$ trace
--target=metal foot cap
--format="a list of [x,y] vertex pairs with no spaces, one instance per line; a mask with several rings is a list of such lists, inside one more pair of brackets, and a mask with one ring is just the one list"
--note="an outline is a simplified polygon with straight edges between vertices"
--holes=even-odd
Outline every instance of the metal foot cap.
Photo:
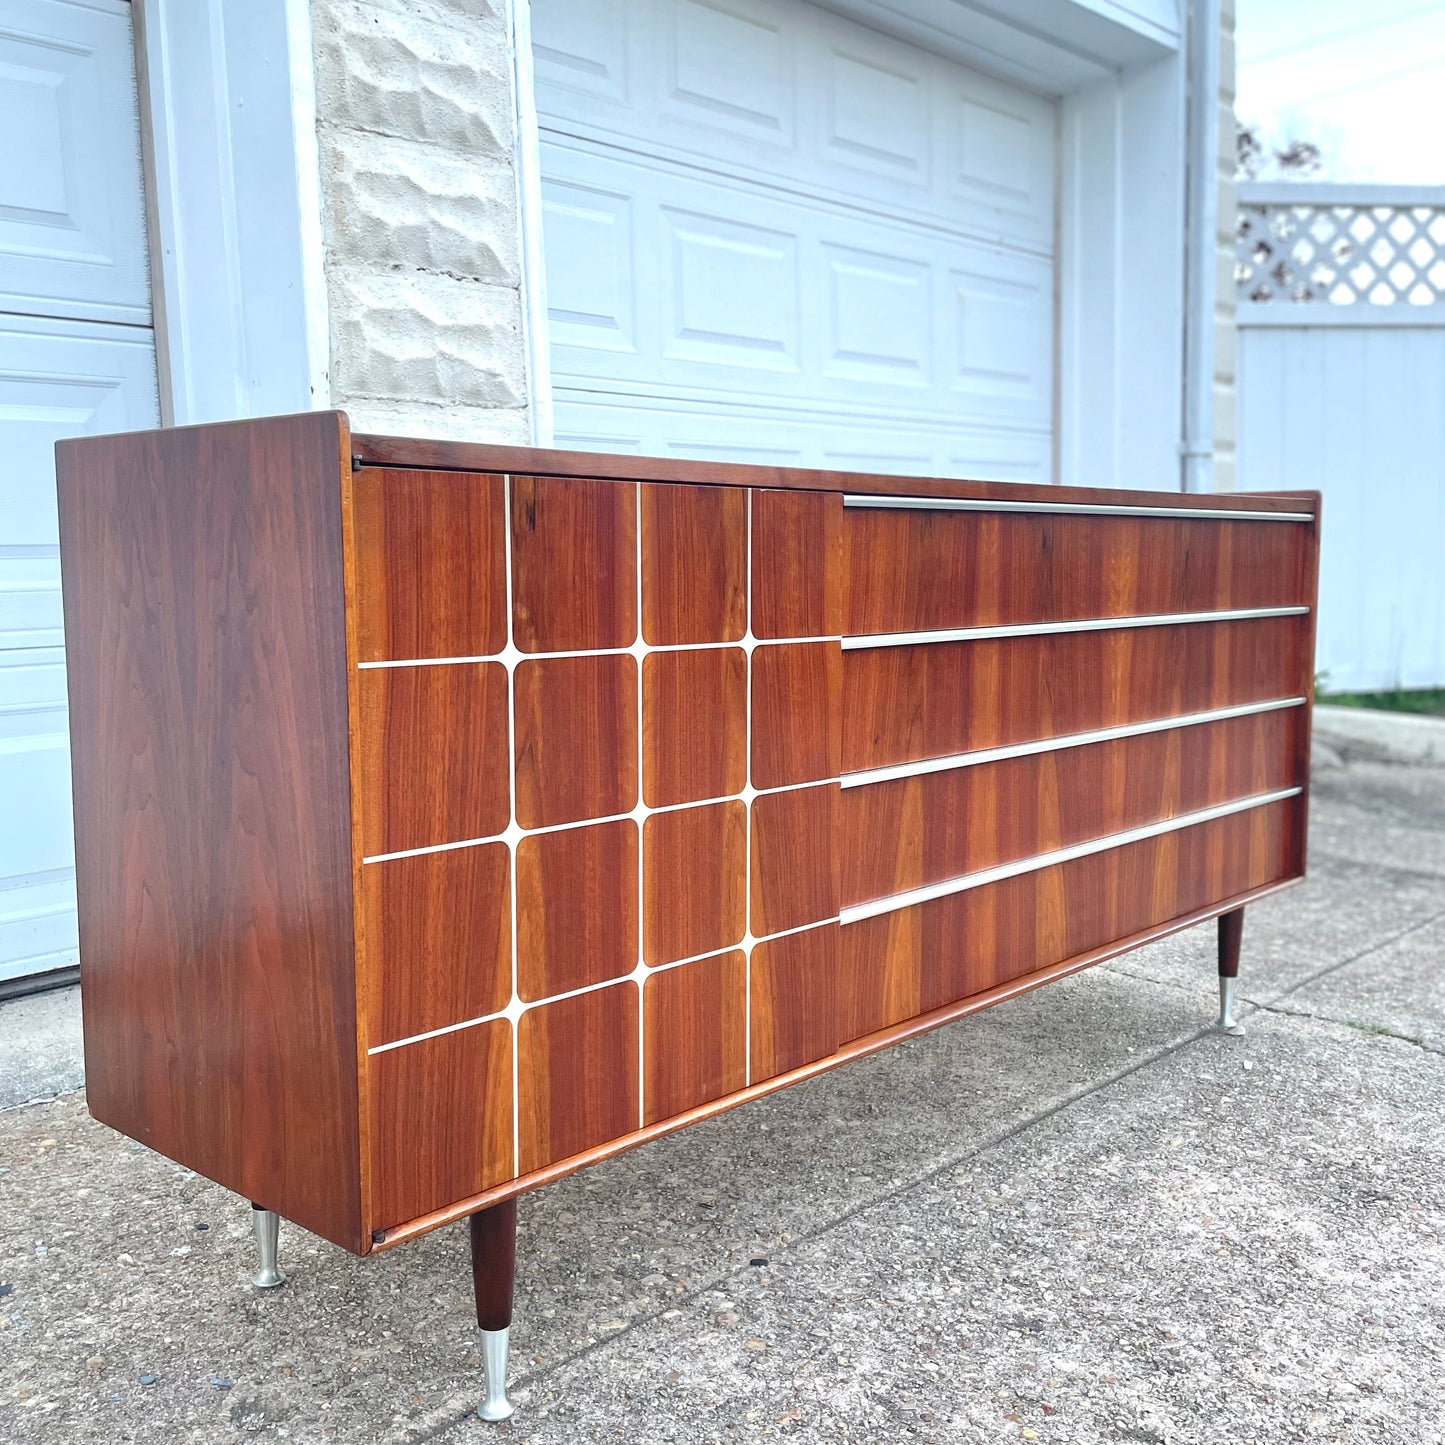
[[273,1212],[253,1203],[253,1225],[259,1256],[259,1266],[251,1281],[255,1288],[268,1289],[279,1287],[286,1282],[288,1276],[278,1267],[277,1258],[279,1234],[279,1217]]
[[1245,1033],[1245,1027],[1235,1019],[1234,1010],[1236,979],[1220,977],[1220,1014],[1217,1027],[1219,1031],[1231,1037],[1242,1037]]
[[515,1408],[506,1395],[506,1381],[509,1347],[509,1327],[497,1330],[479,1330],[484,1371],[485,1397],[476,1414],[485,1422],[499,1422],[511,1418]]

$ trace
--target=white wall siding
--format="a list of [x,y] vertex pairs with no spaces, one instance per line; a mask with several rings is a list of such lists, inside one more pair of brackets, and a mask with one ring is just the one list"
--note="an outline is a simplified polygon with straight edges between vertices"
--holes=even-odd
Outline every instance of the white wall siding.
[[331,401],[349,411],[354,427],[501,442],[530,440],[522,307],[513,68],[505,0],[313,0],[313,15],[327,291],[331,316]]
[[1445,685],[1445,335],[1445,317],[1429,326],[1395,308],[1365,308],[1373,317],[1346,307],[1354,324],[1251,324],[1250,306],[1241,306],[1239,482],[1242,489],[1316,488],[1323,492],[1321,586],[1316,663],[1327,691]]

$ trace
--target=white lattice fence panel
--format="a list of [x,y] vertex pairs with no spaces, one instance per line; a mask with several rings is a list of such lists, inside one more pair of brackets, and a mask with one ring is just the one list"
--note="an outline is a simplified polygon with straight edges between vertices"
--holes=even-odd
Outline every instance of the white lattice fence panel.
[[1240,303],[1259,305],[1321,302],[1333,305],[1426,306],[1445,303],[1445,199],[1424,199],[1416,192],[1392,201],[1372,191],[1353,201],[1336,193],[1347,188],[1329,188],[1329,195],[1310,198],[1308,192],[1317,188],[1299,186],[1299,200],[1255,200],[1242,193],[1236,228],[1236,281]]

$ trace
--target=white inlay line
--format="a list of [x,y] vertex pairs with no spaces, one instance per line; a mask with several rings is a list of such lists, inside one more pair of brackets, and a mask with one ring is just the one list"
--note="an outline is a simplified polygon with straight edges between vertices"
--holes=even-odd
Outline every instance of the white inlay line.
[[843,503],[846,508],[904,510],[989,512],[1010,512],[1040,514],[1138,517],[1158,517],[1179,520],[1201,519],[1306,523],[1315,521],[1315,513],[1217,508],[1174,507],[1158,505],[1089,503],[934,497],[893,496],[866,494],[845,494]]
[[[486,655],[364,661],[357,664],[358,670],[365,670],[478,664],[504,661],[504,653]],[[627,647],[545,652],[523,652],[515,649],[517,662],[606,657],[611,656],[640,655],[637,643]],[[642,652],[684,652],[717,650],[744,645],[740,640],[671,644],[643,644]],[[836,641],[836,637],[812,637],[779,639],[791,643],[824,642]]]
[[1177,729],[1297,707],[1307,702],[1302,695],[1157,719],[986,749],[970,751],[843,774],[840,785],[845,789],[970,767],[1019,757],[1084,746],[1095,743]]
[[[518,831],[519,836],[536,836],[577,830],[629,819],[641,821],[644,817],[681,811],[736,800],[738,795],[728,795],[654,807],[640,805],[627,812],[575,820]],[[491,842],[503,841],[509,834],[503,833],[363,857],[363,864],[381,863],[397,859],[478,846]],[[788,791],[787,787],[769,791]],[[742,644],[731,644],[740,648]]]
[[1304,789],[1296,786],[1248,797],[1020,860],[846,908],[841,911],[841,923],[846,925],[1081,858],[1298,796]]
[[[501,1011],[437,1028],[433,1030],[393,1040],[368,1048],[368,1054],[373,1055],[499,1020],[516,1019],[533,1010],[631,982],[638,983],[639,989],[646,978],[708,959],[744,950],[742,940],[732,944],[709,949],[705,952],[655,965],[638,964],[629,972],[528,1002],[517,999]],[[821,926],[815,922],[772,936],[781,937]]]
[[1123,616],[1036,623],[1009,624],[953,629],[937,629],[898,633],[854,635],[841,638],[842,650],[850,651],[927,644],[1087,632],[1305,615],[1311,611],[1307,605],[1262,608],[1234,609],[1166,614]]

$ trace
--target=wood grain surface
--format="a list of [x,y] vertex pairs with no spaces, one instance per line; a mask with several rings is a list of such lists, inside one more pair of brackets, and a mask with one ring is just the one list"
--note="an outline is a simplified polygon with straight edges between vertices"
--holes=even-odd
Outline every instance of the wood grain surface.
[[366,864],[361,873],[364,961],[360,973],[366,1005],[368,1045],[377,1045],[501,1012],[511,997],[511,897],[510,854],[505,844],[496,842]]
[[644,641],[653,646],[742,640],[747,626],[747,494],[731,488],[646,484],[641,487],[642,608]]
[[1286,800],[843,926],[837,994],[842,1009],[840,1038],[859,1037],[1107,944],[1288,876],[1292,835],[1301,818],[1294,800]]
[[1294,740],[1305,723],[1303,707],[1293,708],[845,789],[841,792],[838,841],[841,899],[845,907],[1245,797],[1299,784]]
[[842,853],[872,856],[881,841],[867,836],[845,838],[840,829],[840,787],[835,783],[758,795],[751,804],[750,841],[751,932],[758,938],[836,916],[840,905],[839,858]]
[[507,775],[507,675],[501,662],[370,669],[359,674],[360,804],[364,853],[371,856],[497,835],[505,829],[511,812]]
[[635,1130],[639,1125],[638,1028],[638,990],[635,982],[627,981],[527,1010],[518,1023],[520,1079],[520,1161],[524,1174]]
[[61,442],[57,454],[88,1108],[98,1118],[201,1174],[354,1252],[368,1248],[361,1217],[342,494],[347,443],[343,417],[322,412],[300,417]]
[[843,653],[843,769],[854,771],[1291,695],[1297,691],[1297,661],[1310,623],[1308,615],[962,642],[943,642],[852,651]]
[[[1306,805],[1292,799],[841,925],[839,909],[1307,780],[1309,716],[1302,707],[843,789],[841,773],[1311,692],[1313,616],[843,650],[846,635],[1314,603],[1319,508],[1316,494],[1224,498],[1035,488],[349,437],[338,413],[284,420],[62,445],[60,489],[72,698],[88,1071],[96,1115],[308,1228],[359,1252],[488,1205],[677,1126],[1013,993],[1283,886],[1303,869]],[[843,508],[844,491],[1009,501],[1170,506],[1168,518]],[[1309,522],[1225,521],[1196,514],[1223,506],[1251,513],[1304,512]],[[481,1255],[500,1258],[508,1220],[487,1215]],[[478,1307],[501,1319],[500,1274],[487,1267]]]
[[518,897],[517,978],[519,996],[527,1003],[631,973],[638,958],[638,827],[631,818],[520,838],[517,844]]
[[752,654],[751,739],[751,782],[759,790],[783,787],[837,776],[841,766],[844,733],[842,697],[845,663],[837,642],[758,645]]
[[636,659],[627,653],[530,660],[519,663],[514,674],[516,819],[522,828],[531,829],[629,812],[636,805],[638,788],[638,679]]
[[431,1037],[370,1056],[372,1215],[375,1229],[409,1220],[513,1176],[511,1027],[504,1019]]
[[747,810],[741,799],[653,814],[643,824],[644,894],[643,958],[651,966],[730,948],[743,940],[747,920]]
[[845,634],[866,634],[1088,618],[1293,605],[1309,600],[1305,566],[1310,539],[1306,526],[1262,525],[1256,522],[1074,515],[847,509],[844,514],[843,585]]
[[512,594],[513,636],[519,650],[530,653],[628,647],[637,636],[636,488],[589,480],[562,480],[517,476],[511,477]]
[[391,469],[361,471],[352,483],[356,559],[356,609],[361,661],[483,656],[501,653],[507,642],[505,499],[501,476]]
[[752,493],[751,617],[753,634],[758,638],[821,637],[838,635],[842,619],[842,498],[836,495],[764,490]]
[[832,923],[755,944],[751,956],[751,1077],[754,1083],[829,1055],[838,1045],[840,925]]
[[649,653],[643,659],[643,799],[648,807],[663,807],[739,794],[747,781],[747,661],[744,649],[726,647]]
[[645,1037],[645,1122],[653,1123],[730,1094],[746,1085],[747,961],[742,950],[733,950],[649,975],[643,985]]

